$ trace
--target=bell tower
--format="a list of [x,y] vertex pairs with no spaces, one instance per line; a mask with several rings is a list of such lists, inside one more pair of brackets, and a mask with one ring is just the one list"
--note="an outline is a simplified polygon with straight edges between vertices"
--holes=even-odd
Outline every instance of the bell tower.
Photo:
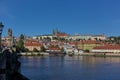
[[12,33],[12,29],[9,28],[8,31],[8,47],[11,47],[13,43]]

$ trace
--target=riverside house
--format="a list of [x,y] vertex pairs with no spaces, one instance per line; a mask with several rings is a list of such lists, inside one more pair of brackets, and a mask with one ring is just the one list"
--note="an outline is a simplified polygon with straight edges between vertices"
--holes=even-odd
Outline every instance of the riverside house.
[[34,39],[31,39],[33,40],[26,40],[24,44],[24,47],[28,49],[29,51],[33,51],[34,47],[35,48],[39,51],[41,50],[42,42],[41,44],[38,40]]
[[59,46],[57,45],[49,45],[46,51],[46,52],[53,53],[57,53],[61,52],[61,50]]
[[104,45],[102,46],[97,46],[92,49],[92,52],[97,53],[120,53],[120,45]]
[[102,45],[101,44],[101,43],[95,40],[82,40],[79,42],[78,43],[77,47],[78,45],[78,49],[83,50],[87,50],[91,51],[94,47]]

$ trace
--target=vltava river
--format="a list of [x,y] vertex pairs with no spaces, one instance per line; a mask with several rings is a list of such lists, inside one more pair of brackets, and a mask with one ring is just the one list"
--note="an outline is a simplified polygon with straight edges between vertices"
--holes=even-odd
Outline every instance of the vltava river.
[[44,57],[36,56],[30,56],[28,57],[21,57],[20,60],[22,64],[21,67],[21,73],[27,77],[31,80],[120,80],[120,57],[109,57],[103,58],[105,57],[100,57],[82,56],[71,56],[73,57],[67,56],[62,57],[60,56],[42,56]]

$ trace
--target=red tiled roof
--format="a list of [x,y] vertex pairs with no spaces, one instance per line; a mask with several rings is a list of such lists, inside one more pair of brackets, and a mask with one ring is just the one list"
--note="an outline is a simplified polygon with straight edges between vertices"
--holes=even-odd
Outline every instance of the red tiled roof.
[[53,45],[57,43],[58,42],[53,41],[49,43],[52,45]]
[[47,48],[50,50],[60,50],[60,48],[56,47],[57,48],[54,47],[52,48]]
[[64,45],[64,42],[61,42],[60,45]]
[[78,44],[76,43],[78,42],[69,42],[69,44],[74,45]]
[[60,50],[60,47],[58,46],[51,45],[47,48],[50,50]]
[[95,40],[83,40],[78,43],[85,44],[96,44],[100,43]]
[[69,35],[64,33],[61,33],[57,34],[57,36],[67,36]]
[[41,46],[41,44],[37,44],[25,43],[25,46]]
[[112,49],[116,50],[120,49],[120,46],[118,45],[106,45],[102,46],[97,46],[92,49]]
[[33,40],[29,40],[25,42],[24,45],[27,46],[42,46],[41,42],[40,44],[39,41]]

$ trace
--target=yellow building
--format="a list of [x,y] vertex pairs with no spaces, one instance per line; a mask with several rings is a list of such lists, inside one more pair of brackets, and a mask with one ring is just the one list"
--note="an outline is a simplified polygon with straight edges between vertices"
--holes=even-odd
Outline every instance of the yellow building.
[[79,42],[78,43],[78,49],[84,50],[88,50],[91,51],[94,47],[102,45],[100,44],[101,43],[94,40],[83,40]]

